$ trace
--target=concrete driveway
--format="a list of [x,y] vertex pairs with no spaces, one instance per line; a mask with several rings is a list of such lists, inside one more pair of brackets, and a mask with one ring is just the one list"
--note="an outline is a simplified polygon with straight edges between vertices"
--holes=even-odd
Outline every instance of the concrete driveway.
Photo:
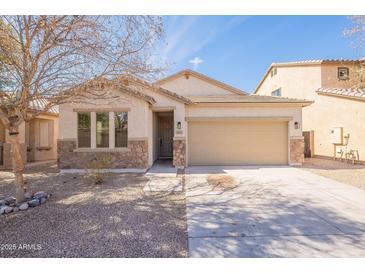
[[[185,181],[189,245],[189,257],[365,257],[365,191],[296,168],[286,167],[188,167],[186,171]],[[215,187],[207,182],[207,176],[220,173],[231,175],[237,183],[236,187],[223,189],[219,187]]]

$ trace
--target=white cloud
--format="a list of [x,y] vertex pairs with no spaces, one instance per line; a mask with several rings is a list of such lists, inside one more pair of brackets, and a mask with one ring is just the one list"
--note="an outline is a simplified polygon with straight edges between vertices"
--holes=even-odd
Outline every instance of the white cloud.
[[[190,57],[216,40],[223,34],[242,25],[249,17],[245,16],[223,17],[224,22],[222,25],[222,19],[221,17],[187,16],[168,16],[166,22],[167,45],[163,50],[162,59],[171,61],[175,63],[179,63],[185,59]],[[201,62],[196,65],[192,63],[196,68]]]
[[196,57],[193,59],[189,60],[189,64],[190,62],[193,66],[193,69],[196,70],[197,70],[198,66],[205,61],[202,61],[204,60],[200,58],[200,57]]
[[195,16],[189,16],[185,18],[184,16],[169,16],[169,19],[167,23],[167,28],[166,32],[167,36],[167,45],[164,50],[163,55],[163,59],[166,60],[168,54],[174,51],[179,45],[184,38],[185,40],[188,33],[191,29],[199,17]]

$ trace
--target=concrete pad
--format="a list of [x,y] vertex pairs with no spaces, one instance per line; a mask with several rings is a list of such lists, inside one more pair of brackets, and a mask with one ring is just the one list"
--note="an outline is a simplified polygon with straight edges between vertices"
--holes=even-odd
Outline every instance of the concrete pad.
[[256,257],[263,258],[279,257],[292,258],[339,257],[365,257],[365,242],[364,238],[357,238],[341,235],[316,235],[312,236],[290,236],[268,237],[234,237],[212,238],[189,238],[189,257],[198,257],[209,258],[226,257],[254,258]]
[[183,189],[182,183],[182,179],[181,178],[171,177],[166,178],[160,177],[151,177],[144,187],[143,190],[147,192],[149,191],[152,192],[181,192]]
[[341,230],[328,223],[320,217],[305,209],[290,208],[286,209],[280,209],[276,210],[271,208],[248,208],[247,210],[226,208],[222,210],[222,208],[210,207],[210,211],[207,215],[207,210],[195,208],[196,209],[188,209],[188,234],[192,237],[207,237],[244,236],[270,236],[291,235],[295,236],[300,235],[341,234],[343,234]]
[[145,175],[148,179],[148,181],[144,187],[143,191],[150,192],[179,192],[183,191],[182,177],[177,175],[177,169],[173,167],[171,161],[157,161],[146,173]]
[[[189,254],[194,257],[330,257],[364,257],[365,237],[365,191],[335,181],[303,170],[291,167],[190,167],[185,170],[185,179],[189,248]],[[221,173],[233,176],[238,185],[234,188],[228,189],[219,189],[207,183],[207,175]]]

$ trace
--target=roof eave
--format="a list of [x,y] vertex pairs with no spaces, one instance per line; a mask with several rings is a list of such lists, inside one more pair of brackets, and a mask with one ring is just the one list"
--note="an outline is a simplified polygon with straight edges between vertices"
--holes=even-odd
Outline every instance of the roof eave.
[[347,95],[331,93],[327,92],[320,91],[316,91],[317,94],[326,96],[335,97],[346,99],[361,101],[365,101],[365,98],[361,97]]
[[214,102],[215,101],[207,102],[199,102],[197,101],[193,103],[197,105],[204,105],[202,104],[211,105],[215,104],[224,105],[222,104],[231,105],[275,105],[280,106],[278,105],[292,106],[296,106],[305,107],[309,106],[315,102],[313,101],[309,101],[289,102],[264,102],[260,101],[256,102],[224,102],[220,101]]

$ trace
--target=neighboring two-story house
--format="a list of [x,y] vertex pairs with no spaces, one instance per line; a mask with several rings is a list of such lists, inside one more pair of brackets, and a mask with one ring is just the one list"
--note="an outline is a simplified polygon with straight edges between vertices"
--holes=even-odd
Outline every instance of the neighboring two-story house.
[[303,109],[303,123],[302,127],[306,140],[306,156],[317,156],[334,157],[335,151],[346,150],[355,150],[359,152],[359,159],[365,162],[365,89],[355,88],[358,81],[357,72],[357,68],[359,64],[360,60],[311,60],[285,63],[274,63],[269,67],[264,76],[258,85],[254,93],[258,95],[267,95],[303,99],[314,101],[312,105]]

